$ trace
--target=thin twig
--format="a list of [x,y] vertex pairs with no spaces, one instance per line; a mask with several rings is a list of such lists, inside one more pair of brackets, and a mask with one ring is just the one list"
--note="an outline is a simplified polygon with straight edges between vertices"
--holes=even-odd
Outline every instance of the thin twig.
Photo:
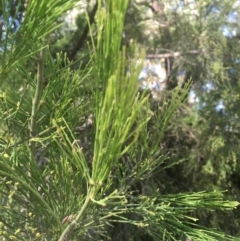
[[185,52],[187,53],[175,52],[171,53],[157,54],[150,54],[146,55],[146,58],[166,58],[175,57],[179,57],[183,55],[192,54],[198,54],[201,52],[198,50],[192,50],[190,51]]
[[33,99],[32,106],[31,121],[30,126],[30,148],[33,156],[35,157],[36,153],[36,145],[34,140],[31,140],[32,139],[36,137],[37,133],[37,113],[40,106],[41,99],[43,91],[44,81],[44,63],[46,48],[43,48],[40,52],[37,61],[38,61],[37,72],[37,82],[36,86],[35,95]]
[[[78,41],[75,46],[74,46],[72,50],[68,55],[68,59],[71,61],[73,60],[77,53],[83,46],[87,37],[89,32],[90,26],[94,21],[95,17],[98,7],[98,2],[97,0],[93,8],[93,9],[89,15],[89,23],[87,23]],[[71,39],[75,40],[76,38],[76,36],[75,36]]]
[[67,226],[60,237],[58,241],[67,241],[71,239],[73,234],[73,232],[77,224],[77,223],[82,216],[82,215],[89,203],[93,197],[94,190],[90,191],[86,198],[84,203],[81,209],[74,220]]

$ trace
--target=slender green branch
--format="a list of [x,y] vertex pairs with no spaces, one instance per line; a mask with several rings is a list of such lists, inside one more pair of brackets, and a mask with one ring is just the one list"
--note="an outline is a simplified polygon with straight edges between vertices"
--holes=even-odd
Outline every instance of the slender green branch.
[[93,197],[93,195],[94,191],[92,189],[87,196],[83,205],[81,209],[74,220],[67,226],[60,237],[58,241],[67,241],[71,239],[72,235],[77,223],[82,216],[82,215],[89,203]]
[[[35,137],[36,137],[37,133],[37,115],[36,115],[39,108],[40,102],[42,96],[44,83],[44,62],[46,50],[46,48],[44,48],[40,51],[37,61],[38,59],[37,76],[37,82],[36,86],[35,95],[33,99],[32,106],[31,120],[30,127],[30,137],[31,139]],[[30,148],[33,156],[37,155],[36,154],[36,146],[34,141],[32,140],[30,140]]]

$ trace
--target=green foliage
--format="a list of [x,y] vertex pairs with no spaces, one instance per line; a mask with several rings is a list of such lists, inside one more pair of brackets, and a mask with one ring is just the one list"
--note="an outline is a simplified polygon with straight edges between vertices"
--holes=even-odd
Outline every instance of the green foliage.
[[[68,10],[72,8],[77,1],[50,0],[28,1],[23,23],[17,32],[6,31],[6,35],[1,44],[3,46],[1,74],[5,79],[0,95],[0,194],[0,239],[6,240],[107,240],[115,235],[115,240],[140,240],[146,237],[155,240],[180,240],[188,238],[195,240],[237,240],[239,239],[207,227],[201,226],[195,216],[197,212],[230,211],[240,204],[235,201],[225,201],[222,191],[178,193],[165,189],[172,184],[165,180],[166,172],[186,162],[186,151],[175,159],[160,146],[166,143],[164,139],[166,133],[170,131],[174,123],[174,117],[180,114],[190,89],[190,82],[176,88],[169,93],[163,94],[162,101],[153,112],[149,94],[144,92],[139,93],[137,81],[145,53],[135,46],[130,49],[121,46],[125,15],[129,1],[98,1],[98,10],[96,18],[97,38],[90,30],[89,63],[83,68],[71,69],[73,63],[69,63],[64,53],[58,53],[54,60],[47,44],[52,32],[59,28],[58,19]],[[209,138],[208,146],[218,152],[226,143],[223,137]],[[12,14],[6,12],[5,21]],[[12,82],[13,77],[17,78]]]

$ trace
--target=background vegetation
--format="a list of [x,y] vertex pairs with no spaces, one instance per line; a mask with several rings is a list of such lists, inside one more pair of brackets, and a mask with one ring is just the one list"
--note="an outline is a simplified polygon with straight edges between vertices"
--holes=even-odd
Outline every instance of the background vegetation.
[[[239,62],[238,56],[239,52],[239,1],[213,1],[107,0],[89,1],[63,0],[21,1],[9,0],[0,2],[0,47],[0,82],[0,240],[157,240],[239,240],[240,215],[238,206],[240,197],[239,174],[239,84],[238,76]],[[148,87],[142,91],[143,82],[139,77],[145,71],[150,69],[153,64],[161,64],[161,78],[153,73],[147,76],[146,84],[158,81],[161,88],[154,90]]]

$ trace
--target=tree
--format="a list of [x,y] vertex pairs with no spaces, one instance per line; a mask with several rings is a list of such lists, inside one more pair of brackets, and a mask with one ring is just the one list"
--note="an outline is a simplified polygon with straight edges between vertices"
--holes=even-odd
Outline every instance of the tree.
[[[0,237],[4,240],[90,240],[106,240],[111,238],[115,240],[144,240],[144,238],[155,240],[177,240],[189,238],[196,240],[237,240],[237,238],[197,224],[193,213],[200,210],[231,210],[239,205],[237,201],[224,201],[222,191],[181,193],[173,194],[170,189],[168,193],[163,185],[170,186],[170,182],[159,183],[155,174],[166,176],[166,170],[183,161],[184,156],[174,161],[168,161],[168,154],[160,148],[165,131],[169,128],[173,116],[183,104],[189,92],[190,83],[177,87],[160,99],[164,104],[160,109],[152,111],[148,92],[139,92],[137,80],[141,69],[144,55],[134,44],[127,47],[122,46],[122,34],[128,1],[98,1],[96,19],[96,25],[89,29],[89,51],[82,59],[89,59],[88,64],[84,63],[84,67],[72,68],[77,62],[70,62],[66,53],[53,54],[48,44],[52,39],[52,33],[59,28],[58,19],[75,6],[76,0],[44,0],[40,2],[32,1],[27,2],[24,18],[18,30],[13,29],[10,19],[18,15],[13,11],[6,11],[4,18],[4,35],[2,36],[1,75],[4,79],[0,105],[1,120],[0,129],[1,137],[0,174],[1,188]],[[6,6],[12,6],[16,2],[5,2]],[[87,18],[89,25],[91,21]]]
[[[165,10],[154,14],[146,1],[134,1],[130,9],[128,18],[133,20],[126,22],[126,39],[130,39],[134,23],[135,32],[140,31],[138,41],[141,46],[146,46],[149,53],[147,57],[157,59],[164,56],[166,63],[166,69],[169,77],[165,83],[165,92],[171,92],[178,85],[183,83],[190,78],[193,82],[189,95],[195,98],[181,106],[169,125],[168,130],[165,134],[161,145],[165,153],[171,153],[170,160],[174,162],[185,157],[187,161],[168,170],[161,180],[168,180],[166,192],[193,191],[205,189],[210,190],[220,189],[224,190],[228,189],[227,196],[231,199],[239,198],[239,164],[237,156],[239,151],[238,106],[239,85],[237,80],[238,76],[238,38],[237,33],[239,28],[237,22],[239,14],[239,3],[226,1],[185,1],[178,4],[173,1],[162,1]],[[204,212],[198,212],[201,223],[207,226],[213,226],[231,234],[239,235],[239,209],[225,217],[222,212],[216,212],[208,215]],[[145,13],[150,13],[147,19]]]

